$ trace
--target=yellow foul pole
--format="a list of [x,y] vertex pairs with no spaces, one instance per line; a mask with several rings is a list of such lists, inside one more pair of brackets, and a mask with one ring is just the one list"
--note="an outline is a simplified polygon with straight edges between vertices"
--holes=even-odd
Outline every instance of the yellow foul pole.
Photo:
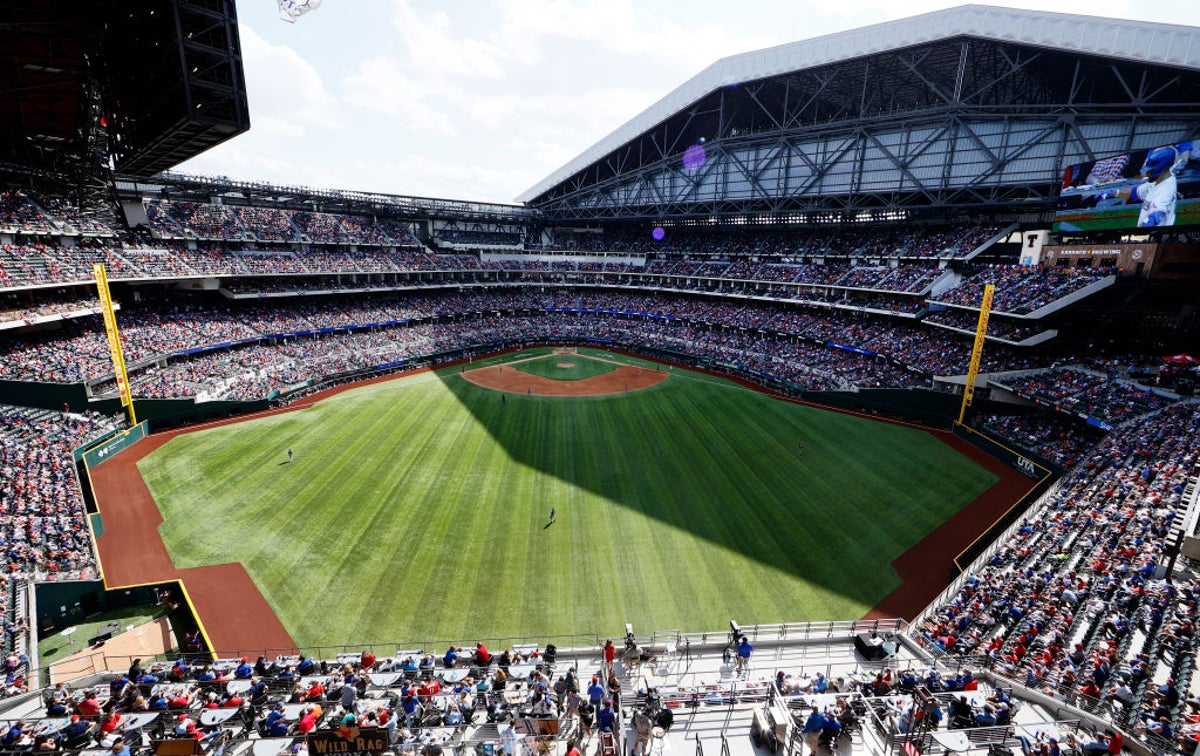
[[114,312],[105,268],[103,264],[97,263],[92,266],[98,290],[114,373],[121,404],[127,408],[131,426],[137,426],[136,415],[131,395],[122,348]]
[[985,288],[978,321],[977,329],[966,382],[963,393],[963,398],[958,419],[960,425],[964,420],[966,408],[972,403],[989,317],[995,289],[994,284],[988,284]]

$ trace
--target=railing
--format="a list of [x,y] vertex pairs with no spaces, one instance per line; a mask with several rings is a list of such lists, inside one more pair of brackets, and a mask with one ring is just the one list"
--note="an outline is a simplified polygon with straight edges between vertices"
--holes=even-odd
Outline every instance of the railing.
[[[598,658],[606,636],[584,633],[546,636],[536,638],[520,637],[476,638],[469,641],[434,639],[304,647],[271,647],[232,649],[218,649],[202,655],[216,659],[239,659],[245,655],[252,659],[263,655],[268,661],[302,654],[317,662],[338,663],[347,657],[368,651],[382,659],[396,656],[399,650],[440,658],[451,645],[463,649],[465,654],[473,653],[476,641],[484,643],[495,655],[502,649],[535,643],[542,654],[549,644],[555,645],[558,659]],[[849,638],[861,633],[905,633],[909,626],[903,619],[875,619],[869,620],[761,624],[739,626],[739,634],[760,643],[818,641],[836,638]],[[673,644],[679,654],[686,654],[692,648],[727,646],[731,639],[731,630],[685,632],[677,630],[655,631],[647,635],[634,635],[637,644],[655,651]],[[124,671],[138,657],[147,665],[153,660],[142,655],[124,654],[98,654],[91,657],[79,677],[105,671]]]
[[[996,664],[980,657],[964,658],[951,658],[944,655],[934,660],[934,665],[945,675],[952,675],[968,667],[976,672],[982,672],[981,678],[990,681],[993,686],[1002,686],[1010,690],[1014,698],[1030,701],[1042,706],[1054,716],[1060,718],[1067,716],[1066,722],[1074,723],[1076,731],[1083,722],[1098,731],[1104,728],[1123,729],[1125,724],[1123,711],[1115,704],[1083,694],[1075,686],[1061,685],[1037,691],[1006,675],[1006,670],[996,668]],[[1148,751],[1157,754],[1179,753],[1175,743],[1149,732],[1132,733],[1124,731],[1126,748],[1139,755]]]
[[[823,640],[852,636],[873,631],[879,633],[906,633],[910,624],[902,619],[873,619],[871,620],[825,621],[738,625],[738,635],[744,635],[752,641],[763,642],[800,642],[808,640]],[[723,630],[698,632],[682,632],[677,630],[655,631],[647,635],[636,635],[637,642],[642,646],[659,647],[674,643],[681,652],[686,648],[728,644],[732,638],[733,628]]]
[[1181,548],[1186,539],[1195,535],[1200,516],[1200,462],[1193,466],[1192,473],[1185,485],[1185,496],[1190,489],[1190,497],[1187,501],[1187,508],[1182,518],[1177,519],[1177,524],[1168,535],[1168,543],[1165,551],[1169,554],[1166,573],[1169,577],[1173,573],[1175,564]]
[[663,685],[653,689],[661,705],[667,707],[680,714],[684,714],[702,708],[724,707],[729,710],[745,705],[758,706],[770,699],[773,683],[765,681],[757,682],[735,681],[699,685],[685,689],[664,690]]
[[[502,753],[498,737],[491,728],[481,722],[450,727],[415,728],[410,737],[398,737],[384,753],[416,754],[435,737],[444,753],[454,756],[465,756],[482,753],[484,744],[492,744],[495,755]],[[258,737],[240,716],[235,716],[226,723],[228,727],[202,742],[207,754],[240,754],[247,756],[260,752],[256,747],[276,743],[277,747],[262,750],[271,753],[305,753],[304,745],[308,738],[304,735],[289,735],[281,737]],[[126,733],[125,742],[134,754],[152,754],[156,744],[175,737],[170,730],[175,720],[174,713],[166,713],[164,719],[158,720],[134,733]],[[321,728],[317,732],[329,733],[329,729]],[[151,750],[145,750],[146,745],[152,746]],[[98,749],[88,748],[90,752]]]

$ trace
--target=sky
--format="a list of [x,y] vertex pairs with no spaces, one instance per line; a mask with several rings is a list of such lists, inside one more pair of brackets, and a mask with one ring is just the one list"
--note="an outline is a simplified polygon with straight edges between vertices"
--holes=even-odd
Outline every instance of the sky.
[[[506,204],[719,58],[962,4],[937,0],[824,0],[688,0],[328,0],[293,24],[280,20],[276,0],[236,0],[252,128],[176,168],[180,172],[268,182]],[[1190,0],[1099,0],[1069,6],[1044,0],[1019,0],[995,5],[1200,26],[1200,4]]]

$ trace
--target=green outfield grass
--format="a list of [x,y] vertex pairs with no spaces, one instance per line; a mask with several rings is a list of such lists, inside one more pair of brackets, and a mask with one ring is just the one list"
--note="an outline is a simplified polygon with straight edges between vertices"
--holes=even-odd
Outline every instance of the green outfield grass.
[[[606,360],[594,359],[582,354],[578,355],[561,354],[542,357],[517,363],[513,367],[522,372],[556,380],[580,380],[606,374],[617,369],[618,365]],[[572,364],[569,368],[558,367],[562,364]]]
[[[732,617],[743,623],[858,618],[898,585],[890,562],[995,482],[995,477],[924,432],[774,400],[728,381],[675,368],[668,380],[644,391],[592,398],[508,397],[466,382],[457,367],[362,387],[303,410],[179,436],[139,463],[164,516],[161,534],[179,568],[241,560],[297,642],[306,645],[612,633],[629,621],[642,630],[722,628]],[[531,352],[476,361],[471,367],[511,361]],[[548,525],[550,507],[558,508],[558,523]]]

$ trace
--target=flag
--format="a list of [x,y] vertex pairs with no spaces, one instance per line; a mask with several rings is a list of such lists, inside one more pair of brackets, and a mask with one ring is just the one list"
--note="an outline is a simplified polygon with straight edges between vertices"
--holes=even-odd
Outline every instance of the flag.
[[1093,186],[1107,183],[1121,179],[1123,171],[1129,160],[1129,155],[1121,155],[1114,157],[1100,160],[1095,163],[1085,182]]
[[308,12],[317,8],[321,5],[322,0],[277,0],[279,8],[280,19],[290,23],[293,23],[301,16]]

